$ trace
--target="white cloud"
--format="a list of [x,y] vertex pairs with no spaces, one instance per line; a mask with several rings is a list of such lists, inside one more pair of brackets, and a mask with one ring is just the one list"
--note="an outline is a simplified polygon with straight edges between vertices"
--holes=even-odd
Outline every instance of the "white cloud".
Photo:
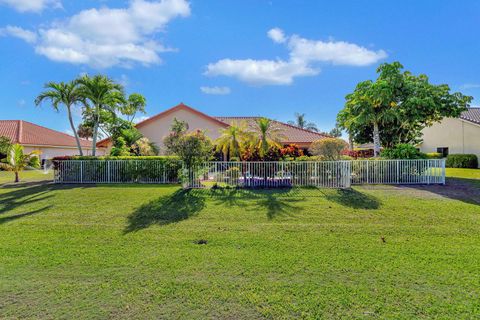
[[386,58],[387,54],[383,50],[373,51],[355,44],[342,41],[328,41],[328,42],[304,39],[296,35],[286,37],[281,29],[277,28],[273,28],[266,33],[275,43],[284,43],[289,52],[289,59],[285,60],[279,59],[275,60],[233,59],[223,59],[207,65],[205,75],[214,76],[228,76],[253,85],[288,85],[292,83],[295,77],[314,76],[320,73],[320,69],[313,63],[324,62],[336,65],[365,66],[375,63],[382,59]]
[[290,54],[292,59],[297,60],[311,62],[317,61],[322,62],[330,62],[336,65],[364,66],[373,64],[388,56],[384,50],[372,51],[358,45],[342,41],[327,41],[329,42],[311,40],[305,39],[295,35],[289,38],[288,46],[291,52]]
[[297,63],[289,61],[277,60],[252,60],[254,59],[238,60],[224,59],[207,66],[206,75],[215,76],[220,75],[234,77],[241,81],[254,85],[287,85],[292,83],[294,77],[305,76],[313,76],[320,72],[302,63]]
[[128,8],[118,8],[112,9],[107,7],[84,10],[64,21],[53,23],[50,27],[39,30],[38,39],[35,45],[35,52],[54,61],[88,65],[97,68],[106,68],[114,66],[130,67],[136,63],[146,65],[157,64],[161,62],[160,53],[173,50],[162,45],[154,39],[155,34],[164,29],[167,23],[177,17],[187,17],[190,13],[190,8],[187,0],[166,0],[156,1],[132,0]]
[[274,42],[279,43],[284,43],[286,40],[283,30],[282,30],[278,28],[273,28],[267,32],[268,35]]
[[10,25],[3,28],[0,28],[0,36],[11,36],[16,37],[23,40],[28,43],[35,43],[37,39],[37,35],[34,32],[20,28],[21,27],[11,26]]
[[228,87],[220,87],[216,86],[212,87],[203,86],[199,88],[203,93],[207,94],[216,95],[227,95],[231,93],[231,89]]
[[62,8],[61,0],[0,0],[0,4],[3,4],[11,7],[20,12],[40,12],[48,7],[53,8]]

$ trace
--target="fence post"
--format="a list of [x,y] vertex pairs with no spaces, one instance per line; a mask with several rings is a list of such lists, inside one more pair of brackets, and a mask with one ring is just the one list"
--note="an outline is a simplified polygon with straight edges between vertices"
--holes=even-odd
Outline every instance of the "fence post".
[[81,160],[80,167],[80,182],[82,185],[83,181],[83,168],[84,160]]

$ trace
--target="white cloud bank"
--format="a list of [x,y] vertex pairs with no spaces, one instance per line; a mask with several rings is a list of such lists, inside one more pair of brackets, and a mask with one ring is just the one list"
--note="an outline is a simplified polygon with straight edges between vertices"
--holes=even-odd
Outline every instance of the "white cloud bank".
[[11,26],[7,26],[3,28],[0,28],[0,36],[9,36],[16,37],[23,40],[28,43],[35,43],[37,40],[37,34],[31,31],[23,29],[19,27]]
[[203,93],[213,95],[227,95],[231,93],[231,91],[229,87],[220,87],[216,86],[212,87],[203,86],[199,88]]
[[254,85],[288,85],[292,83],[296,77],[313,76],[320,73],[320,69],[312,64],[317,62],[330,63],[334,65],[365,66],[373,64],[387,57],[386,51],[381,50],[373,51],[361,46],[355,44],[342,41],[333,41],[309,40],[296,35],[287,37],[281,29],[277,28],[273,28],[266,34],[276,43],[284,43],[289,51],[289,60],[264,60],[244,59],[240,60],[228,59],[223,59],[211,64],[207,65],[205,75],[214,76],[227,76],[236,78],[241,81]]
[[[160,53],[172,50],[153,39],[156,33],[164,30],[165,26],[173,19],[179,17],[186,17],[190,15],[190,7],[187,0],[164,0],[158,1],[132,0],[128,8],[112,9],[107,7],[84,10],[64,21],[51,24],[50,27],[39,30],[34,46],[37,54],[43,55],[54,61],[88,65],[95,68],[106,68],[114,66],[129,67],[137,63],[145,65],[157,64],[161,62]],[[30,42],[23,37],[16,36]]]
[[47,8],[62,8],[61,0],[0,0],[0,4],[6,5],[11,7],[20,12],[33,12],[37,13],[42,11]]

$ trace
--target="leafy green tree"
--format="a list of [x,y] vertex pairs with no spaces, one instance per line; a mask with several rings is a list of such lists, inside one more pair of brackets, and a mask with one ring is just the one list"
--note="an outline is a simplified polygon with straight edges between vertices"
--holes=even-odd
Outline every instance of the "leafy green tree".
[[23,146],[18,144],[14,144],[9,147],[6,160],[0,162],[0,168],[5,170],[14,172],[15,176],[15,183],[19,183],[19,172],[23,171],[26,167],[40,168],[40,161],[39,157],[40,153],[39,151],[34,151],[25,155]]
[[318,132],[318,129],[315,123],[306,121],[304,112],[303,114],[299,113],[295,113],[295,121],[288,121],[288,124],[298,127],[302,129]]
[[348,144],[342,139],[334,138],[325,138],[313,142],[310,147],[309,150],[310,153],[315,156],[321,156],[325,158],[325,160],[339,160],[341,156],[342,152],[348,148]]
[[199,130],[189,133],[187,132],[188,128],[188,124],[186,122],[175,119],[171,127],[171,132],[164,140],[165,147],[167,148],[167,153],[179,156],[188,170],[208,160],[212,157],[214,148],[211,140],[206,136],[204,132]]
[[145,114],[146,100],[146,99],[143,95],[136,93],[130,94],[126,102],[121,108],[120,110],[123,115],[127,116],[129,122],[133,124],[136,114],[140,112],[140,113]]
[[376,81],[365,81],[358,84],[354,92],[346,96],[345,108],[338,114],[337,119],[341,128],[346,130],[356,143],[368,143],[373,141],[375,146],[375,156],[379,154],[380,145],[391,148],[400,143],[406,143],[415,144],[421,141],[421,132],[425,127],[430,126],[446,117],[457,117],[468,107],[473,97],[466,96],[458,92],[451,93],[449,86],[445,84],[437,85],[430,84],[427,75],[416,76],[407,71],[402,71],[403,67],[398,61],[390,64],[386,63],[379,66],[377,70],[378,76]]
[[77,147],[81,156],[83,155],[83,151],[80,142],[78,133],[74,124],[72,113],[72,107],[84,101],[83,95],[81,93],[78,86],[77,81],[64,83],[64,82],[55,83],[57,82],[49,82],[44,85],[46,90],[40,93],[35,100],[35,104],[38,106],[45,100],[49,100],[51,103],[55,111],[59,112],[60,105],[64,105],[67,111],[68,119],[73,133],[76,140]]
[[222,152],[225,160],[235,157],[242,161],[242,150],[244,147],[244,145],[251,141],[251,134],[247,131],[247,127],[245,122],[238,124],[236,122],[232,122],[229,127],[220,130],[221,136],[216,139],[215,143],[217,152]]
[[258,118],[255,122],[255,132],[253,138],[253,146],[258,148],[261,157],[263,158],[268,152],[271,146],[274,146],[278,148],[282,148],[281,142],[284,137],[282,130],[275,126],[273,121],[267,118]]
[[92,147],[92,155],[96,156],[96,145],[98,136],[98,132],[102,117],[102,113],[106,113],[115,117],[115,112],[123,107],[126,103],[126,101],[123,86],[115,82],[106,76],[98,75],[91,77],[85,75],[76,80],[76,82],[79,86],[80,93],[85,101],[86,113],[91,119],[93,128]]

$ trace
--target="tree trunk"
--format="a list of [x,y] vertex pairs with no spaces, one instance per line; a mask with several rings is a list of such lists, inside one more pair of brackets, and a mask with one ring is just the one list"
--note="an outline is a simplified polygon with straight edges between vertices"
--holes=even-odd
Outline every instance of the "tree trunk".
[[99,117],[98,112],[96,116],[96,121],[95,121],[93,134],[92,149],[92,156],[96,156],[96,145],[98,132],[99,122]]
[[69,121],[75,138],[76,140],[78,151],[79,149],[80,156],[83,156],[83,151],[80,142],[78,134],[76,129],[74,125],[73,119],[71,111],[71,106],[67,106],[67,109]]
[[373,140],[374,146],[374,157],[378,157],[380,153],[380,139],[378,123],[376,122],[374,122]]
[[349,132],[349,138],[348,136],[349,143],[349,147],[350,151],[353,151],[354,149],[354,144],[352,135]]
[[15,183],[18,183],[19,181],[19,172],[17,171],[15,171]]

